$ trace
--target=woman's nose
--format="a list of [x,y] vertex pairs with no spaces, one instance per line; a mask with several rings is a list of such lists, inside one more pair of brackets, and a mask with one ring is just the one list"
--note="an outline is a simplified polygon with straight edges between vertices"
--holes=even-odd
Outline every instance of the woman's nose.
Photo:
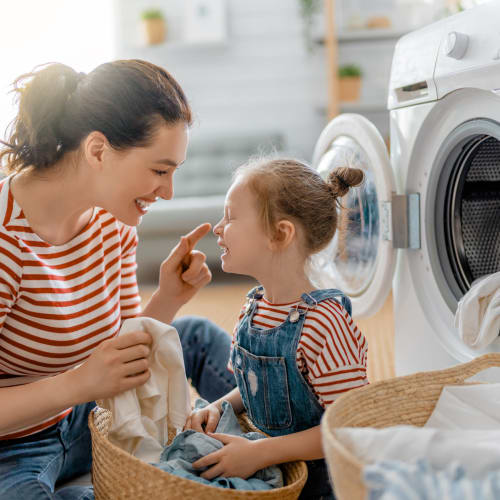
[[163,184],[155,191],[155,195],[163,199],[168,200],[172,199],[174,194],[172,181],[171,180]]

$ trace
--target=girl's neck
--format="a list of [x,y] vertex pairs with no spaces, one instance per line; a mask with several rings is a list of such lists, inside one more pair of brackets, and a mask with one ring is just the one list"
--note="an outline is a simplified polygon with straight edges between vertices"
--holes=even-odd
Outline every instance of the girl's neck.
[[[288,303],[300,300],[302,294],[307,293],[315,289],[305,273],[302,266],[293,268],[273,268],[264,276],[258,280],[264,288],[264,296],[267,301],[275,304]],[[296,272],[290,271],[295,268]]]

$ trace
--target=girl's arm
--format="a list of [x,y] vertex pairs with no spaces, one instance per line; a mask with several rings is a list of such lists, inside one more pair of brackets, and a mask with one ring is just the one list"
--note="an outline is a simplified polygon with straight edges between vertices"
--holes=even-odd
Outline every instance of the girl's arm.
[[267,466],[298,460],[312,460],[324,458],[324,453],[322,447],[320,427],[319,425],[300,432],[287,435],[259,440],[255,442],[258,446],[262,458],[262,462],[260,468],[269,467]]
[[320,425],[307,430],[284,436],[275,437],[253,441],[248,440],[243,437],[224,434],[209,434],[221,441],[225,446],[221,449],[206,456],[193,463],[194,468],[209,468],[200,475],[206,479],[212,479],[218,476],[247,478],[251,476],[257,471],[268,466],[296,460],[311,460],[324,458],[321,441]]
[[222,403],[225,401],[229,402],[233,408],[235,414],[239,414],[243,411],[244,407],[239,389],[236,387],[230,392],[216,401],[212,403],[217,407],[220,413],[222,413]]
[[218,400],[211,403],[204,408],[198,410],[194,410],[188,417],[185,424],[184,429],[193,429],[199,432],[214,432],[220,419],[222,412],[222,403],[227,400],[232,406],[236,414],[240,413],[244,407],[239,390],[237,387],[229,393],[222,397]]

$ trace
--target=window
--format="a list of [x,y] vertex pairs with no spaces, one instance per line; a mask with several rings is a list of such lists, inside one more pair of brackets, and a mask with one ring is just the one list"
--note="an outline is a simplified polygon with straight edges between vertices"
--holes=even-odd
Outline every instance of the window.
[[9,93],[13,81],[17,76],[30,71],[36,66],[48,62],[59,62],[70,65],[77,71],[88,72],[101,63],[114,58],[114,41],[113,0],[88,0],[84,1],[64,0],[11,0],[2,2],[1,10],[2,26],[0,33],[0,46],[2,50],[2,58],[0,76],[0,137],[4,139],[6,128],[14,117],[16,109],[13,102],[13,94]]

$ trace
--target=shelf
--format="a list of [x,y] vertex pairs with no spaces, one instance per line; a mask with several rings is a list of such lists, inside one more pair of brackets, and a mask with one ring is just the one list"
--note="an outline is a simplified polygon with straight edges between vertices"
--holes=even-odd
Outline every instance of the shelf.
[[[386,103],[374,102],[341,102],[339,105],[340,112],[345,113],[375,113],[384,112],[388,111]],[[326,106],[317,106],[316,108],[318,113],[322,114],[326,114],[327,110]]]
[[[384,29],[358,29],[360,30],[342,31],[337,33],[337,42],[351,42],[375,40],[394,39],[398,39],[409,32],[406,30]],[[321,45],[325,44],[325,38],[318,38],[314,42]]]
[[181,50],[200,49],[223,48],[227,48],[228,44],[227,40],[219,41],[211,41],[197,42],[179,41],[168,41],[158,44],[151,45],[143,44],[139,44],[134,47],[137,48],[142,49],[161,50]]
[[360,112],[358,113],[367,112],[382,112],[387,111],[387,105],[384,101],[383,103],[377,102],[341,102],[339,107],[342,112]]

